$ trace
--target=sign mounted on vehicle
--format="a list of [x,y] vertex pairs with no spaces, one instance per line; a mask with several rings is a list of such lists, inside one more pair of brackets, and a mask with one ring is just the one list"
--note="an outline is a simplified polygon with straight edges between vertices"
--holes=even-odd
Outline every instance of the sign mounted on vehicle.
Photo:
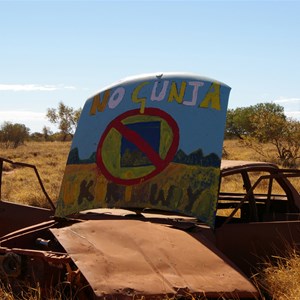
[[153,208],[183,213],[196,217],[209,224],[213,223],[218,188],[220,164],[227,105],[230,88],[224,84],[217,81],[191,74],[178,73],[152,74],[126,79],[103,90],[87,100],[82,112],[72,144],[56,210],[56,216],[65,216],[81,210],[99,207],[128,207]]

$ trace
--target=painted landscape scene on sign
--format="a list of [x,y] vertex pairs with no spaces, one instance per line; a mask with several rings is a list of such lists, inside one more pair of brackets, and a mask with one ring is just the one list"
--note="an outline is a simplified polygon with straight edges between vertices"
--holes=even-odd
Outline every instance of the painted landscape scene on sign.
[[172,74],[159,77],[153,75],[126,80],[103,91],[88,99],[81,115],[69,156],[57,207],[56,214],[61,216],[87,209],[100,207],[143,208],[152,208],[180,213],[196,217],[209,224],[213,224],[219,180],[220,164],[227,104],[230,88],[224,84],[193,75]]

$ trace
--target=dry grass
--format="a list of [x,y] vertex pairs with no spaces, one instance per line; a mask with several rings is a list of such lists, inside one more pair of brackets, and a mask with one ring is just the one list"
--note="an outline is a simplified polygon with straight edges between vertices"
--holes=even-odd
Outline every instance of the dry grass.
[[38,284],[36,287],[18,287],[18,293],[13,292],[11,285],[5,285],[0,282],[0,299],[3,300],[46,300],[44,299],[51,300],[77,300],[79,299],[76,291],[73,293],[69,282],[67,285],[62,281],[61,285],[51,289],[47,291],[45,296],[45,291],[42,292],[42,290]]
[[22,290],[18,296],[14,295],[10,286],[8,286],[0,285],[0,299],[5,300],[40,300],[42,299],[40,289],[38,288],[29,288],[26,292]]
[[272,162],[278,164],[277,152],[274,146],[269,144],[260,144],[254,145],[259,148],[263,155],[262,155],[258,153],[253,149],[249,147],[246,147],[241,140],[237,140],[235,139],[233,140],[225,140],[224,145],[225,159],[238,160],[263,161]]
[[[70,142],[30,142],[15,149],[6,149],[0,148],[0,156],[15,162],[23,162],[35,165],[37,168],[45,188],[51,199],[55,202],[58,196],[70,146]],[[2,199],[27,204],[47,207],[47,201],[41,190],[36,176],[33,169],[16,167],[14,169],[10,164],[4,163],[4,169],[5,173],[3,177],[2,195]]]
[[[265,156],[262,156],[252,149],[244,146],[240,140],[225,140],[224,142],[225,156],[223,153],[223,159],[234,160],[257,161],[264,161],[273,163],[278,164],[277,154],[273,146],[268,144],[259,145],[265,154]],[[242,188],[241,179],[239,176],[230,176],[230,182],[226,182],[226,178],[224,178],[224,188],[226,183],[226,190],[239,192],[243,192]],[[300,191],[300,184],[299,177],[295,178],[290,177],[289,180],[295,186],[298,191]],[[253,173],[251,179],[252,182],[254,182],[263,174],[257,174]],[[279,186],[274,189],[280,194],[283,192]],[[262,185],[267,184],[266,180],[260,183],[262,189],[264,189]],[[298,168],[300,168],[300,160],[298,160]],[[260,186],[256,189],[259,193]],[[282,168],[283,166],[278,165]]]
[[[36,166],[47,191],[51,199],[55,202],[58,196],[63,175],[70,146],[70,142],[29,142],[15,149],[6,149],[0,148],[0,156],[18,162],[25,162]],[[4,167],[5,172],[3,180],[2,195],[2,199],[35,205],[46,206],[47,204],[45,198],[40,189],[37,179],[33,170],[31,169],[18,168],[12,169],[11,165],[5,164]],[[258,154],[252,149],[243,147],[241,143],[237,140],[225,140],[224,147],[227,154],[225,158],[229,159],[262,161],[266,159]],[[240,183],[240,178],[235,179],[231,175],[231,181],[227,183],[224,177],[224,185],[228,191],[244,192],[239,190],[242,186]],[[272,147],[265,145],[265,152],[275,161],[277,156]],[[295,185],[300,187],[300,183],[298,179],[291,179]]]
[[[57,199],[64,170],[70,146],[70,142],[30,142],[16,149],[0,149],[0,156],[14,161],[27,163],[36,165],[46,189],[51,198],[55,201]],[[259,286],[267,290],[273,299],[300,299],[300,260],[300,256],[291,250],[290,257],[278,257],[275,264],[268,261],[260,274]],[[45,198],[41,192],[33,170],[13,168],[5,163],[5,173],[3,177],[2,199],[7,200],[7,199],[24,203],[46,206]],[[232,140],[225,141],[226,159],[251,160],[261,161],[267,159],[258,154],[252,149],[243,147],[238,141]],[[18,298],[14,298],[9,290],[0,288],[0,299],[14,300]],[[39,290],[33,289],[31,293],[19,299],[29,299],[36,300],[40,299]],[[271,161],[276,161],[276,154],[267,144],[264,148]],[[240,186],[238,182],[230,182],[234,191]],[[300,185],[299,180],[297,180],[296,184]]]
[[264,267],[259,275],[258,286],[264,290],[269,294],[272,295],[272,299],[281,300],[296,300],[300,299],[300,257],[298,253],[291,249],[288,255],[282,256],[272,257],[272,262],[270,261],[264,263]]

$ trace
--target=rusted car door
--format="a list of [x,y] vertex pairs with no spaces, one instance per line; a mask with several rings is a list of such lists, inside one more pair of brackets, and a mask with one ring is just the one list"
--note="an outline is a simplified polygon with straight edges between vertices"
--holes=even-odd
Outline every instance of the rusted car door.
[[[46,191],[39,174],[37,168],[33,165],[25,163],[17,162],[7,159],[0,157],[0,225],[0,237],[1,237],[14,231],[43,222],[48,221],[54,214],[55,207],[49,196]],[[2,180],[4,171],[4,164],[11,165],[17,168],[30,168],[35,174],[37,179],[37,183],[36,187],[41,189],[46,199],[46,203],[49,208],[45,208],[33,206],[26,205],[22,203],[3,200],[2,193],[5,180]]]
[[[271,257],[275,255],[284,255],[284,252],[296,247],[300,246],[300,224],[299,201],[299,193],[290,182],[288,178],[299,178],[300,174],[298,170],[262,170],[249,168],[247,171],[241,169],[237,172],[232,174],[235,183],[242,188],[232,187],[236,191],[220,190],[218,208],[219,206],[215,234],[217,247],[224,253],[244,271],[249,275],[257,268],[257,263],[263,263],[266,256]],[[226,209],[230,211],[224,213]]]
[[256,270],[258,266],[257,264],[261,264],[265,262],[264,258],[276,255],[283,256],[285,251],[294,246],[299,248],[300,242],[300,220],[294,221],[287,221],[259,222],[235,224],[227,224],[216,229],[216,241],[217,247],[244,271],[248,275]]

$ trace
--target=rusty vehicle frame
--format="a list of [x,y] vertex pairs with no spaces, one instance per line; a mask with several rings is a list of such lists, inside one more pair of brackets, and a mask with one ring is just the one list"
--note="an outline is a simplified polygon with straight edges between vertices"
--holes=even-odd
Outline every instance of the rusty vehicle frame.
[[[32,169],[46,199],[48,209],[27,205],[0,198],[0,282],[10,286],[14,294],[22,294],[29,287],[38,287],[43,297],[62,298],[83,300],[88,299],[223,299],[259,299],[260,291],[250,279],[263,257],[275,255],[289,247],[297,247],[300,240],[300,195],[288,178],[300,175],[300,170],[281,170],[275,164],[233,161],[222,161],[222,147],[230,87],[220,81],[188,73],[153,73],[129,77],[108,86],[86,100],[82,110],[71,145],[59,193],[54,205],[51,200],[34,165],[0,158],[0,196],[2,188],[2,181],[6,170],[23,167]],[[237,190],[230,190],[225,181],[231,176],[237,184]],[[14,166],[6,169],[6,163]]]
[[[300,177],[300,170],[280,169],[275,164],[228,161],[222,161],[221,180],[239,173],[244,181],[245,193],[225,193],[221,188],[219,194],[218,211],[230,207],[231,213],[225,217],[217,215],[215,228],[213,229],[193,218],[154,210],[96,209],[79,213],[65,218],[54,217],[53,204],[46,192],[35,166],[0,158],[0,191],[2,184],[3,163],[32,168],[36,174],[42,190],[49,202],[50,210],[0,200],[1,231],[0,244],[0,271],[1,281],[8,281],[17,292],[23,285],[35,285],[37,280],[45,292],[54,286],[68,294],[71,289],[76,290],[77,299],[99,299],[109,295],[119,299],[131,299],[136,296],[161,297],[165,295],[192,296],[205,296],[210,299],[229,298],[235,296],[246,299],[259,297],[259,292],[244,276],[251,275],[263,257],[283,251],[287,246],[296,247],[300,241],[299,233],[300,227],[300,196],[288,179],[290,177]],[[204,268],[200,273],[208,274],[214,264],[215,273],[205,276],[200,285],[203,291],[199,293],[199,284],[195,289],[179,284],[177,289],[164,286],[160,288],[149,285],[142,291],[130,289],[130,283],[140,270],[130,263],[130,256],[135,248],[123,242],[118,244],[118,238],[112,237],[124,227],[123,238],[130,240],[132,233],[139,235],[131,228],[139,228],[149,233],[148,240],[155,241],[155,236],[168,234],[173,242],[181,245],[173,258],[169,258],[169,264],[180,264],[178,256],[181,251],[186,251],[185,243],[192,245],[196,240],[195,249],[204,257],[196,262]],[[99,240],[104,243],[112,239],[117,250],[129,248],[125,259],[114,256],[114,262],[110,261],[115,271],[110,270],[106,277],[95,275],[99,266],[92,266],[94,258],[89,247],[80,244],[80,231],[84,227],[90,232],[88,238],[91,243],[97,243],[98,238],[92,235],[94,231],[107,229],[108,236]],[[284,205],[281,209],[281,213],[275,214],[270,203],[273,180],[278,181],[287,195],[287,200],[273,200],[277,206]],[[261,195],[255,200],[254,194],[256,187],[264,180],[269,180],[268,197],[263,199]],[[270,174],[258,176],[257,180],[251,184],[247,173],[264,171]],[[140,237],[135,242],[139,243],[140,252],[148,258],[153,254],[146,253],[147,245],[142,246],[145,240]],[[128,269],[122,284],[117,288],[116,277],[123,272],[122,265]],[[258,205],[263,203],[271,218],[264,220]],[[157,283],[156,276],[163,277],[166,283],[166,275],[161,269],[157,275],[156,271],[152,278],[149,272],[149,279]],[[236,214],[243,209],[248,213],[240,213],[240,217],[236,218]],[[160,246],[166,251],[170,244]],[[103,289],[103,285],[107,285],[107,290]],[[151,289],[157,291],[151,295]],[[154,231],[153,237],[149,231]],[[176,240],[181,233],[181,239]],[[193,250],[189,255],[194,256]],[[106,252],[108,256],[111,249]],[[182,275],[183,280],[188,280]],[[81,246],[81,252],[77,253]],[[155,264],[148,261],[147,264]],[[247,215],[247,219],[242,218]],[[253,210],[250,214],[249,209]]]
[[[292,249],[298,249],[300,240],[300,194],[289,180],[289,178],[300,178],[300,170],[296,169],[283,169],[272,163],[258,162],[228,161],[222,161],[221,176],[221,187],[224,179],[230,176],[240,175],[241,179],[241,186],[244,190],[244,193],[233,192],[225,192],[220,190],[219,194],[218,209],[230,208],[231,212],[225,217],[217,216],[215,232],[217,247],[239,266],[243,270],[245,274],[250,275],[257,271],[257,264],[265,262],[263,258],[279,255],[285,255]],[[272,189],[276,183],[280,187],[281,191],[280,195],[272,193]],[[265,193],[254,192],[264,182],[268,182],[265,186]],[[259,175],[252,183],[249,177],[249,173],[258,173]],[[239,210],[240,216],[235,218]]]

